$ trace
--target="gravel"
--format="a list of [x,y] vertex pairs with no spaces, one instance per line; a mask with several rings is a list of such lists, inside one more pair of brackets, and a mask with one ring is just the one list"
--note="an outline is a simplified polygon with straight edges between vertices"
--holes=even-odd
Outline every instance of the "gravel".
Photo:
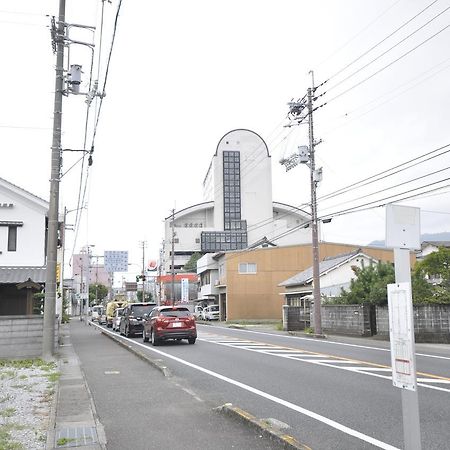
[[50,423],[50,419],[53,400],[55,393],[58,374],[55,364],[47,364],[35,359],[31,365],[29,361],[0,361],[0,448],[7,450],[17,450],[21,449],[32,450],[46,448],[47,433]]

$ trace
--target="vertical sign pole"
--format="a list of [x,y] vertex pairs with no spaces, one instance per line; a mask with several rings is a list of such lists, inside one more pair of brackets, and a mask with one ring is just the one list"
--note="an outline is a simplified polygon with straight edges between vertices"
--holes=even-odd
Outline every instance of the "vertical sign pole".
[[[421,441],[420,424],[419,409],[418,394],[417,390],[401,389],[403,423],[404,445],[405,450],[421,450]],[[411,283],[410,266],[410,249],[394,248],[395,272],[395,280],[397,284],[402,282]],[[412,367],[416,368],[415,357],[414,330],[414,322],[413,313],[409,318],[412,334]]]

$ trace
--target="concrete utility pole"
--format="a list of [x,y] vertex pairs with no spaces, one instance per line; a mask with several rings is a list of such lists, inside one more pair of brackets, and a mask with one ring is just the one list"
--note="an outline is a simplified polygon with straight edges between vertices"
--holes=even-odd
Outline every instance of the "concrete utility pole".
[[171,281],[172,303],[172,305],[175,305],[175,279],[174,258],[174,244],[175,234],[174,213],[175,211],[176,210],[172,209],[172,229],[171,250],[171,275],[172,273]]
[[321,306],[320,285],[319,262],[318,228],[317,213],[317,205],[316,190],[317,184],[315,166],[315,146],[313,124],[313,107],[312,98],[314,91],[314,81],[313,74],[311,71],[312,77],[312,88],[308,88],[307,94],[308,110],[310,161],[310,173],[311,193],[312,235],[313,270],[313,287],[314,309],[314,332],[316,336],[322,336]]
[[145,283],[146,279],[145,274],[145,249],[146,241],[141,241],[140,243],[142,247],[142,278],[141,276],[142,282],[142,302],[145,302]]
[[65,24],[65,0],[60,0],[59,5],[58,28],[55,36],[56,44],[56,55],[54,109],[53,134],[51,153],[51,171],[47,239],[47,258],[43,326],[42,355],[43,359],[48,361],[53,358],[55,339],[56,282],[57,250],[57,242],[59,206],[59,189],[61,165],[61,138],[62,116],[62,102],[64,86],[64,46]]

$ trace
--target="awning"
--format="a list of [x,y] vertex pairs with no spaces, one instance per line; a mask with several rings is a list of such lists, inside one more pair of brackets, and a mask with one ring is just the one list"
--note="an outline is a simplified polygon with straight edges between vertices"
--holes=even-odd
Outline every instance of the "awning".
[[29,267],[21,266],[13,266],[9,267],[0,267],[0,284],[14,284],[21,283],[25,282],[30,279],[36,283],[45,283],[46,279],[46,266],[33,266]]

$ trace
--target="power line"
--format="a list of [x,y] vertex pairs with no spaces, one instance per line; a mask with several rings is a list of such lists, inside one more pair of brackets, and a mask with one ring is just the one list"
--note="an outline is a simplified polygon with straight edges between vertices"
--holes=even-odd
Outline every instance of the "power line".
[[[329,100],[325,102],[316,108],[322,107],[328,104],[361,85],[391,66],[419,48],[423,45],[431,40],[450,27],[450,24],[444,27],[414,47],[386,65],[376,71],[369,76],[352,86],[333,97]],[[320,94],[322,95],[327,94],[326,93]]]
[[370,61],[341,80],[334,85],[327,89],[326,93],[327,93],[334,89],[375,62],[401,44],[421,30],[427,26],[443,14],[450,9],[450,6],[449,6],[443,10],[439,13],[434,16],[428,21],[405,37]]
[[[377,16],[369,23],[362,29],[348,40],[340,47],[334,51],[334,52],[319,63],[316,67],[319,67],[338,53],[350,43],[353,41],[374,24],[390,10],[399,3],[400,0],[397,0],[390,6]],[[439,0],[435,0],[435,2],[437,1]],[[331,79],[332,77],[328,78]]]
[[366,103],[357,107],[343,116],[339,116],[338,118],[346,117],[363,108],[370,105],[396,91],[396,95],[394,95],[370,109],[354,117],[352,117],[342,124],[323,132],[322,135],[328,135],[352,122],[361,118],[379,108],[394,100],[414,88],[420,85],[450,68],[450,64],[440,69],[407,88],[397,93],[398,89],[409,84],[437,67],[450,60],[448,57],[447,59],[436,65],[426,71],[422,72],[419,76],[415,77],[408,82],[404,83]]
[[327,83],[327,82],[335,77],[344,71],[365,56],[369,53],[387,40],[398,32],[415,19],[427,10],[432,6],[439,0],[434,0],[427,6],[418,13],[405,22],[384,38],[371,47],[349,63],[335,73],[326,80],[323,84]]

